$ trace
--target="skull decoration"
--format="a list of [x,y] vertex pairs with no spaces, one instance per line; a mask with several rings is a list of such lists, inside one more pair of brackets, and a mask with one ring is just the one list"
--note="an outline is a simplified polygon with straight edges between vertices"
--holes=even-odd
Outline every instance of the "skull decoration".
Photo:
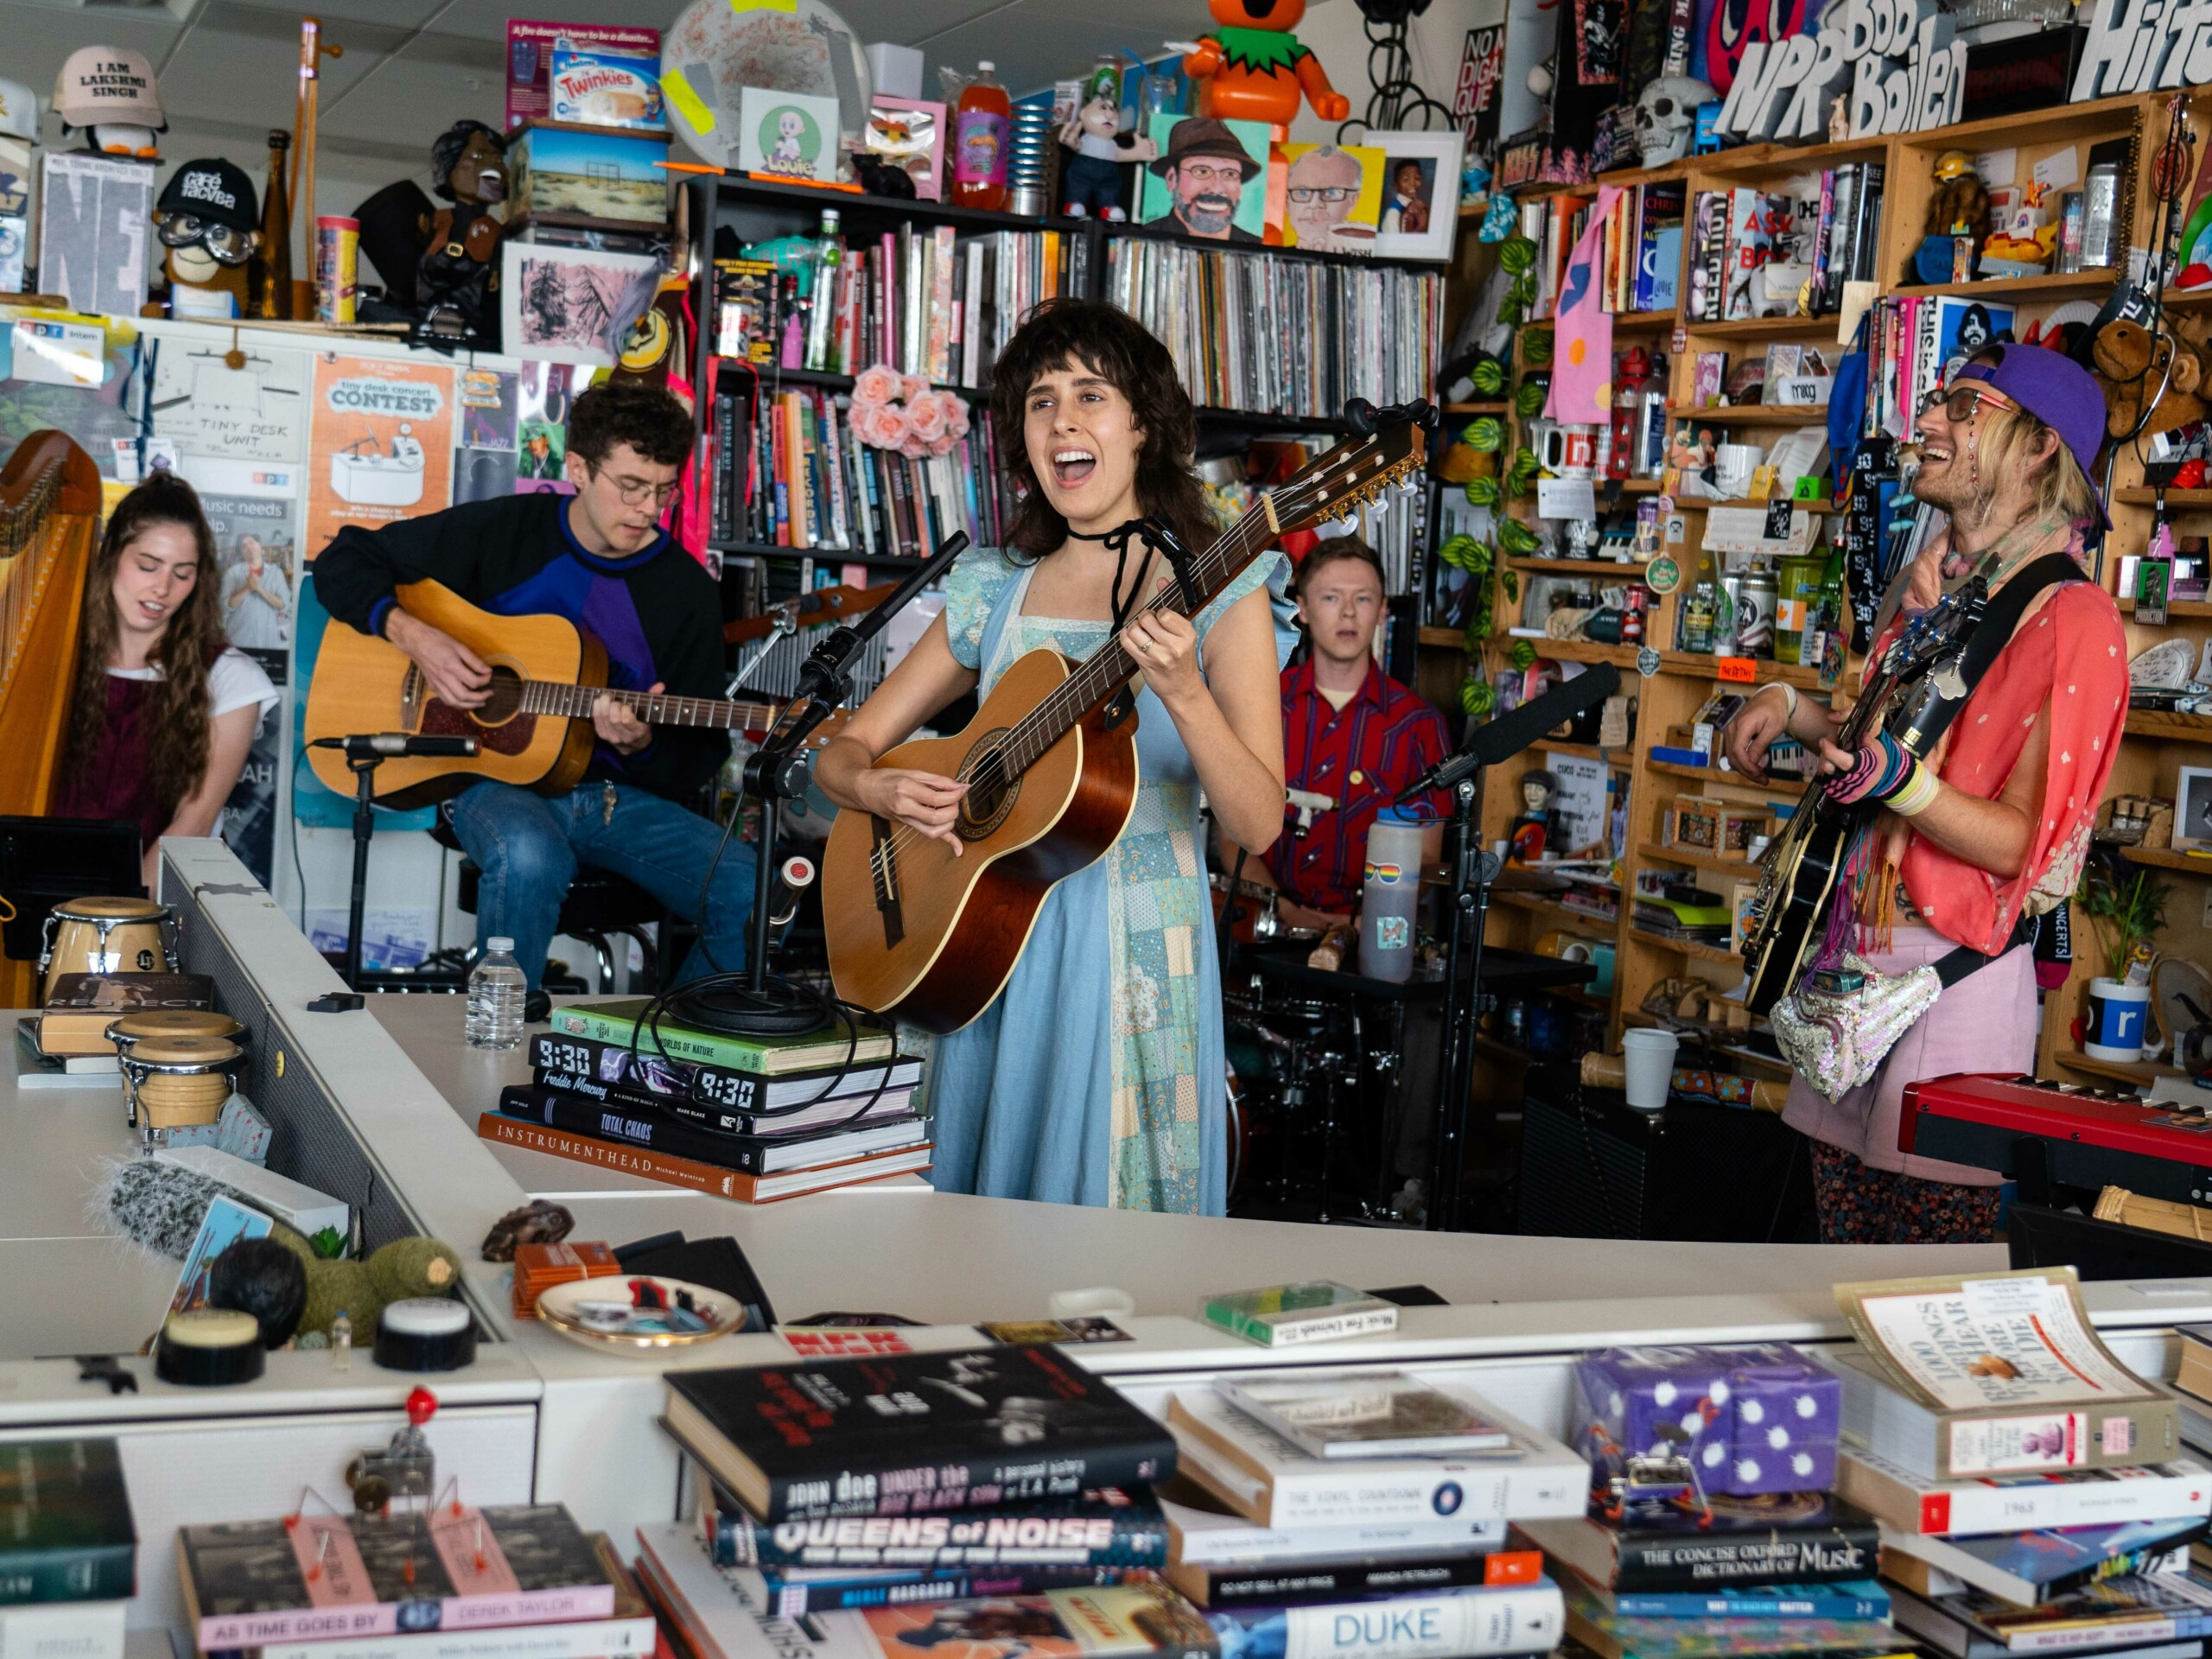
[[1691,148],[1695,113],[1700,105],[1717,96],[1710,85],[1686,75],[1658,76],[1645,86],[1634,108],[1637,145],[1644,168],[1656,168],[1688,156]]

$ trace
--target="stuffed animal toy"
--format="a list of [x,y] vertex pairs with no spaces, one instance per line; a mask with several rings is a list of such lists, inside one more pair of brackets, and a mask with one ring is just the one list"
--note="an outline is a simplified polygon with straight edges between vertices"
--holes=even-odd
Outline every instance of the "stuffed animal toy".
[[1059,143],[1075,152],[1065,167],[1063,214],[1077,219],[1094,211],[1103,222],[1120,223],[1128,218],[1121,202],[1124,163],[1156,161],[1159,149],[1151,139],[1121,132],[1119,105],[1103,92],[1084,103],[1059,132]]
[[[2212,375],[2208,373],[2206,322],[2192,318],[2186,335],[2181,333],[2182,319],[2174,318],[2175,337],[2153,336],[2138,322],[2117,317],[2106,322],[2096,335],[2092,346],[2092,372],[2106,397],[2108,435],[2118,438],[2135,431],[2141,422],[2143,435],[2168,431],[2206,417],[2209,407],[2202,394]],[[2166,388],[2144,423],[2144,399],[2158,395],[2162,380]]]
[[1937,185],[1930,200],[1924,225],[1924,235],[1945,237],[1965,234],[1981,236],[1988,229],[1989,193],[1974,168],[1972,158],[1961,151],[1948,151],[1939,157],[1934,171]]
[[1281,143],[1298,111],[1302,95],[1322,122],[1343,122],[1351,111],[1349,99],[1335,90],[1317,57],[1291,33],[1306,12],[1306,0],[1209,0],[1209,10],[1217,27],[1214,34],[1202,36],[1180,62],[1185,73],[1199,86],[1198,113],[1221,119],[1244,119],[1268,124]]

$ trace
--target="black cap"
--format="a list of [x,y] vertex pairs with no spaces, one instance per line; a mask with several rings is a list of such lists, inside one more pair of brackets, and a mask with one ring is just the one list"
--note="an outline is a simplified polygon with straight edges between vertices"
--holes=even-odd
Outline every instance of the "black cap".
[[160,213],[188,214],[244,233],[258,230],[259,213],[253,180],[240,168],[221,158],[206,158],[182,163],[168,181],[156,204]]

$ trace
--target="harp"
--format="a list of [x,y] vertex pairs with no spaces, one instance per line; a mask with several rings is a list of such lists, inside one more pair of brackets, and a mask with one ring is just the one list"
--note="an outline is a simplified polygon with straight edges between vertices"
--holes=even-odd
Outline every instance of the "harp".
[[[92,458],[64,433],[44,429],[21,442],[0,470],[0,815],[41,816],[48,810],[75,670],[86,577],[103,504],[101,480]],[[0,946],[0,1007],[23,1008],[35,1004],[35,963],[9,959]]]

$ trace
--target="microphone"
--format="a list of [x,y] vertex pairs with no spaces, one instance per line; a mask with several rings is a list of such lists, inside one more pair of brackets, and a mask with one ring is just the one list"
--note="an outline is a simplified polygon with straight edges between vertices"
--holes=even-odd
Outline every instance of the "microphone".
[[861,648],[925,588],[942,577],[970,543],[966,532],[954,531],[921,567],[913,571],[892,594],[855,624],[841,625],[817,646],[802,664],[793,699],[822,698],[833,706],[846,695],[849,684],[845,677]]
[[1470,730],[1459,752],[1440,762],[1395,798],[1398,804],[1433,790],[1452,788],[1478,768],[1500,764],[1539,741],[1557,725],[1599,705],[1619,690],[1620,680],[1617,667],[1602,663],[1509,712]]
[[403,733],[384,733],[315,739],[308,747],[342,750],[349,760],[372,760],[397,757],[474,757],[480,752],[478,740],[473,737],[410,734]]

